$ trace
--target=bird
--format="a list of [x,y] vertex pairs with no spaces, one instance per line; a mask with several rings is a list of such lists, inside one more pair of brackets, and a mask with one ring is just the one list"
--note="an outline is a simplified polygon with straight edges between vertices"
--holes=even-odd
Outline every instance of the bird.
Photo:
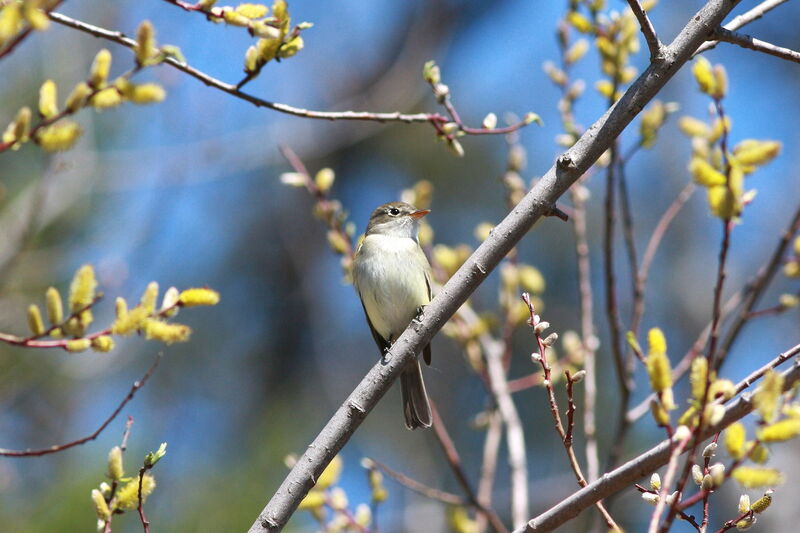
[[[377,207],[371,214],[364,238],[357,250],[353,265],[353,282],[361,301],[370,331],[383,356],[431,298],[431,267],[418,241],[419,221],[431,211],[417,208],[405,202],[390,202]],[[416,357],[401,372],[400,378],[405,425],[408,429],[427,428],[432,425],[432,415],[419,361]],[[429,343],[423,350],[423,358],[427,364],[431,364],[431,348]]]

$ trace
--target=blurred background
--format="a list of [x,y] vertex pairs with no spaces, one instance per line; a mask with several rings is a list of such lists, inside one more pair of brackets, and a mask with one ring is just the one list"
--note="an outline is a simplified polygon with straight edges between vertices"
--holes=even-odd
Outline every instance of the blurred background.
[[[163,440],[169,443],[168,454],[154,472],[159,486],[146,508],[155,532],[246,531],[286,473],[284,456],[302,451],[378,357],[353,289],[347,284],[306,191],[281,185],[279,175],[291,169],[278,153],[278,144],[290,145],[310,168],[332,167],[338,176],[330,194],[342,201],[361,234],[372,209],[424,178],[434,185],[431,221],[437,243],[478,245],[473,231],[480,222],[498,222],[507,211],[502,183],[509,148],[501,136],[465,137],[463,159],[453,155],[427,125],[311,121],[253,107],[162,65],[140,75],[163,84],[169,95],[161,104],[78,114],[85,134],[74,150],[50,157],[33,145],[0,155],[0,331],[25,334],[25,309],[51,284],[65,290],[79,265],[93,263],[106,299],[95,312],[98,325],[113,321],[113,297],[137,298],[151,279],[165,287],[211,286],[222,294],[220,306],[186,311],[178,318],[196,331],[189,343],[167,347],[137,337],[125,338],[111,354],[24,350],[0,344],[0,447],[42,447],[88,435],[111,412],[160,351],[166,356],[154,377],[97,440],[59,454],[29,459],[0,459],[0,528],[7,533],[94,530],[90,490],[103,480],[107,451],[121,439],[126,414],[135,419],[126,457],[129,471]],[[545,125],[525,127],[519,140],[527,152],[526,181],[547,171],[559,152],[558,91],[542,71],[544,61],[559,59],[554,27],[566,10],[566,2],[347,1],[334,3],[312,0],[291,3],[292,20],[314,22],[297,57],[269,65],[246,90],[269,100],[317,110],[440,111],[421,75],[423,62],[435,58],[464,121],[476,127],[487,113],[539,113]],[[747,180],[759,193],[734,231],[726,296],[742,285],[772,251],[800,196],[798,131],[800,67],[727,44],[706,54],[726,66],[731,83],[726,108],[733,121],[732,141],[767,137],[784,143],[782,156]],[[670,230],[653,266],[643,327],[659,326],[665,330],[673,362],[683,355],[710,318],[720,227],[698,190]],[[79,0],[64,3],[60,12],[131,35],[142,19],[152,20],[160,43],[179,45],[190,64],[224,81],[239,81],[244,51],[253,41],[242,28],[217,25],[158,0],[119,2]],[[352,503],[368,501],[370,492],[360,458],[370,456],[428,485],[461,493],[431,432],[404,429],[398,390],[392,390],[345,447],[342,481]],[[0,119],[9,122],[21,105],[35,105],[38,88],[45,79],[54,79],[64,91],[85,77],[96,51],[107,46],[114,55],[113,76],[131,68],[131,54],[123,48],[57,25],[30,38],[0,64]],[[484,389],[453,341],[439,334],[426,380],[473,482],[477,484],[484,434],[469,423],[488,404]],[[627,167],[640,254],[659,216],[689,179],[690,142],[670,119],[653,150],[639,152]],[[573,234],[569,224],[550,218],[539,223],[520,244],[520,259],[539,268],[546,280],[544,316],[558,332],[580,329]],[[533,388],[514,395],[524,423],[531,480],[531,509],[537,515],[577,488],[552,423],[543,389]],[[601,250],[603,179],[590,180],[589,227],[598,334],[599,438],[602,458],[613,444],[618,397],[603,311]],[[749,325],[722,372],[734,381],[797,342],[798,315],[790,312]],[[389,496],[378,516],[381,531],[448,531],[446,508],[386,480]],[[800,35],[790,21],[800,18],[800,4],[790,2],[746,28],[746,32],[789,48],[800,49]],[[592,86],[601,74],[594,49],[572,73],[588,83],[576,110],[578,122],[588,127],[605,109],[605,100]],[[699,94],[688,68],[681,70],[658,97],[681,105],[680,113],[707,118],[709,97]],[[704,2],[673,0],[655,8],[651,15],[662,40],[668,42]],[[613,513],[629,531],[642,531],[651,511],[632,488],[616,501]],[[762,519],[764,532],[800,518],[791,484],[776,493],[777,506]],[[624,457],[631,458],[663,437],[647,416],[628,437]],[[733,484],[712,499],[712,525],[734,517],[738,493]],[[494,507],[509,524],[508,471],[503,444],[497,476]],[[529,331],[518,331],[510,377],[531,373]],[[477,311],[497,309],[498,276],[494,273],[472,299]],[[629,316],[630,293],[622,247],[618,259],[623,317]],[[780,274],[761,304],[774,306],[780,293],[798,291]],[[115,533],[142,530],[135,513],[114,520]],[[314,530],[314,519],[300,511],[291,521],[290,531]],[[797,443],[777,448],[774,465],[790,464]],[[592,523],[589,510],[563,530],[582,531]],[[634,404],[647,394],[646,377],[639,369]],[[638,135],[635,125],[621,137],[622,147],[633,145]],[[632,61],[642,69],[648,55],[641,51]],[[610,0],[608,9],[623,9],[626,2]],[[756,5],[745,1],[734,14]]]

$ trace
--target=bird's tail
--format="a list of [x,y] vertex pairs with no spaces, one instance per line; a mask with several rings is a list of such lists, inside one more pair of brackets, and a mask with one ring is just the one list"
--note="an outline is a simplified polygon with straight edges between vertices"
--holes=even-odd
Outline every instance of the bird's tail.
[[423,379],[419,363],[416,359],[404,369],[400,376],[404,415],[406,427],[413,430],[420,427],[429,428],[432,424],[432,417],[431,410]]

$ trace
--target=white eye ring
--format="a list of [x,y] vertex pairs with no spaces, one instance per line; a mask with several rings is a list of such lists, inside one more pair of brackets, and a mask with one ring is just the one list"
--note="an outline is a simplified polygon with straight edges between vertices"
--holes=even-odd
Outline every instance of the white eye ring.
[[396,208],[392,208],[387,212],[392,216],[396,216],[400,214],[400,210]]

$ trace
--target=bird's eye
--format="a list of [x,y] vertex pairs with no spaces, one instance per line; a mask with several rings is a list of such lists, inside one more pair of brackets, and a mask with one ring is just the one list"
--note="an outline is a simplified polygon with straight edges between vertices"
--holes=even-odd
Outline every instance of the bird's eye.
[[388,213],[393,216],[396,216],[400,214],[400,210],[397,208],[393,208],[389,209]]

